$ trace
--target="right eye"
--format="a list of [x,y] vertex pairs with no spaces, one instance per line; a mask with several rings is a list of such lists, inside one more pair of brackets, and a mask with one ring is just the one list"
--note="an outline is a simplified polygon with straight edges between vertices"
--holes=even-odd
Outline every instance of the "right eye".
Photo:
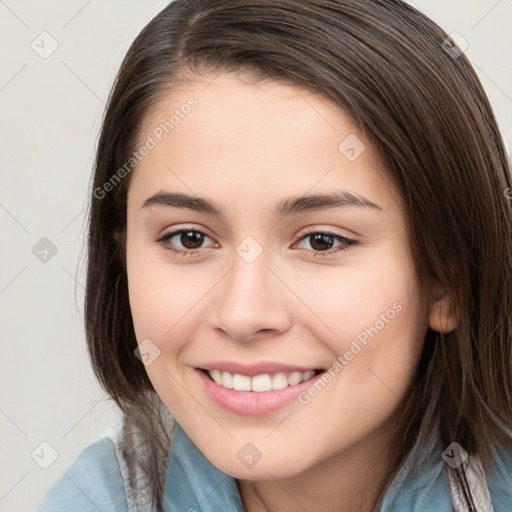
[[[210,239],[210,237],[203,232],[195,229],[181,229],[165,234],[156,240],[156,242],[160,243],[163,248],[181,256],[187,257],[192,255],[199,251],[204,241],[205,237]],[[182,248],[176,248],[176,244],[181,244]]]

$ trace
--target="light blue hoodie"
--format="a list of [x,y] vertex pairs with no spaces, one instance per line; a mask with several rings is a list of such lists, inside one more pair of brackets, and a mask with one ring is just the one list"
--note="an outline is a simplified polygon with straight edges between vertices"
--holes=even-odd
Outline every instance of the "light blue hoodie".
[[[125,488],[113,441],[106,436],[83,449],[75,461],[51,489],[36,512],[129,512]],[[166,478],[164,512],[244,512],[236,480],[213,466],[197,448],[177,422],[172,439],[172,448]],[[419,472],[412,469],[413,459],[419,453],[417,443],[387,491],[379,512],[454,512],[451,487],[439,443],[433,439],[429,444],[428,453],[432,454]],[[494,512],[512,512],[512,452],[499,452],[495,458],[495,463],[488,477],[488,487]],[[491,508],[482,508],[482,512],[487,512]]]

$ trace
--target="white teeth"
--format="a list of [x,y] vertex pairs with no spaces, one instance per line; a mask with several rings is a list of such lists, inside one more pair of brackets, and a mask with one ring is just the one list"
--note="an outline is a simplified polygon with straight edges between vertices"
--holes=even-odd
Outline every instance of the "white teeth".
[[250,377],[238,374],[234,374],[236,375],[233,375],[233,389],[237,390],[238,391],[251,391],[251,379]]
[[210,373],[210,374],[213,379],[217,384],[222,385],[223,381],[222,375],[220,371],[216,370],[212,370]]
[[233,375],[225,371],[223,372],[222,373],[222,382],[220,382],[220,384],[227,388],[232,389],[233,389]]
[[270,391],[272,388],[272,382],[270,377],[267,373],[262,375],[259,375],[252,378],[251,387],[252,391],[261,392]]
[[315,375],[315,371],[313,370],[309,370],[303,374],[303,380],[307,380],[314,376]]
[[217,384],[229,389],[233,389],[239,391],[268,392],[267,391],[283,389],[288,386],[294,386],[314,376],[315,370],[310,370],[303,372],[298,371],[286,373],[279,372],[272,375],[268,374],[262,374],[251,377],[239,374],[232,374],[226,371],[213,370],[209,370],[209,374]]
[[279,390],[277,389],[282,389],[288,386],[288,381],[286,377],[286,374],[282,372],[275,374],[272,379],[272,389]]
[[297,371],[292,373],[291,374],[288,378],[288,384],[291,386],[297,385],[300,381],[301,382],[302,377],[302,373]]

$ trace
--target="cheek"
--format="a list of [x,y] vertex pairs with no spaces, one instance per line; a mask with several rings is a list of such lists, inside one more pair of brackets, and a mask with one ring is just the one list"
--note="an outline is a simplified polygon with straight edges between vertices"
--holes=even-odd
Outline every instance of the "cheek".
[[[203,280],[194,279],[194,273],[191,266],[166,265],[166,255],[163,249],[145,247],[142,241],[129,240],[127,246],[127,261],[128,283],[130,304],[137,341],[148,337],[154,341],[162,351],[163,347],[161,340],[169,336],[179,340],[175,334],[183,328],[182,324],[193,306],[206,294],[210,286]],[[165,348],[171,350],[174,345]]]
[[[194,311],[193,307],[210,287],[194,280],[190,270],[184,272],[184,267],[172,266],[165,263],[165,254],[158,249],[149,248],[143,243],[127,243],[127,263],[129,298],[135,334],[139,344],[144,341],[145,345],[140,346],[149,350],[151,359],[145,369],[157,393],[178,417],[194,410],[195,404],[183,390],[179,383],[183,381],[179,361],[191,337],[191,321]],[[149,339],[152,343],[145,342]],[[195,413],[200,414],[198,409]]]
[[301,292],[307,299],[307,305],[319,320],[315,334],[334,354],[332,365],[336,364],[337,356],[343,356],[343,361],[334,368],[336,374],[343,375],[337,382],[343,381],[342,393],[356,389],[361,399],[364,395],[370,403],[386,397],[393,401],[406,391],[422,349],[427,325],[427,317],[420,309],[420,298],[411,260],[403,252],[397,255],[396,248],[390,245],[389,249],[382,248],[363,263],[338,269],[334,272],[316,273],[313,279],[307,279]]
[[379,333],[397,331],[404,334],[411,331],[418,321],[418,299],[416,285],[411,266],[407,263],[400,264],[399,260],[387,256],[386,251],[376,252],[365,260],[334,268],[317,269],[309,275],[301,273],[300,279],[293,275],[294,289],[308,308],[318,319],[323,326],[321,333],[324,341],[333,345],[336,353],[345,346],[346,340],[358,337],[363,344],[365,339],[370,337],[367,330],[374,325]]
[[[308,395],[301,398],[304,409],[310,417],[324,418],[325,422],[332,426],[325,434],[318,453],[329,453],[335,444],[340,449],[375,430],[392,416],[405,396],[422,350],[427,321],[418,310],[419,298],[411,267],[398,265],[396,260],[388,261],[382,252],[383,257],[374,267],[369,263],[364,272],[355,268],[343,272],[339,287],[332,287],[333,275],[315,281],[315,287],[310,289],[308,305],[335,334],[319,337],[326,331],[325,327],[317,329],[316,334],[334,355],[331,366],[333,378],[324,386],[310,390]],[[314,436],[318,421],[304,424],[305,437]]]

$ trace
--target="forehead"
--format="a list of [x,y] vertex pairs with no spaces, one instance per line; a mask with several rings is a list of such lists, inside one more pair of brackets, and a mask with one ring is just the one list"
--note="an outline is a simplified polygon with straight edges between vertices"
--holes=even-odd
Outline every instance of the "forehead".
[[[389,180],[381,160],[363,132],[337,104],[325,96],[279,82],[271,81],[256,82],[243,76],[225,73],[218,75],[208,75],[165,94],[147,116],[139,138],[140,143],[151,138],[153,147],[137,166],[130,187],[149,189],[182,179],[180,185],[193,189],[231,191],[235,188],[261,192],[262,182],[267,186],[266,194],[285,188],[289,194],[295,190],[301,193],[316,186],[332,189],[344,184],[353,189],[367,189],[370,181],[374,189],[378,189]],[[377,196],[382,192],[374,190]]]
[[[184,130],[182,126],[194,124],[194,129],[199,129],[201,137],[200,142],[206,142],[214,136],[218,139],[227,134],[233,151],[237,136],[251,137],[254,142],[271,139],[265,135],[277,130],[281,144],[288,136],[297,136],[298,129],[303,133],[321,130],[332,132],[339,128],[334,126],[332,120],[336,118],[339,126],[341,116],[347,118],[347,125],[351,124],[345,113],[332,101],[317,93],[268,79],[260,80],[232,73],[221,73],[216,75],[205,75],[162,94],[145,117],[139,136],[139,142],[147,135],[153,133],[157,139],[164,138],[172,131],[174,137],[179,137]],[[170,121],[171,126],[163,127],[163,135],[158,129],[161,124]],[[288,128],[284,133],[280,129],[285,123]],[[187,106],[191,103],[195,104],[191,109]],[[267,127],[263,132],[261,126]]]

